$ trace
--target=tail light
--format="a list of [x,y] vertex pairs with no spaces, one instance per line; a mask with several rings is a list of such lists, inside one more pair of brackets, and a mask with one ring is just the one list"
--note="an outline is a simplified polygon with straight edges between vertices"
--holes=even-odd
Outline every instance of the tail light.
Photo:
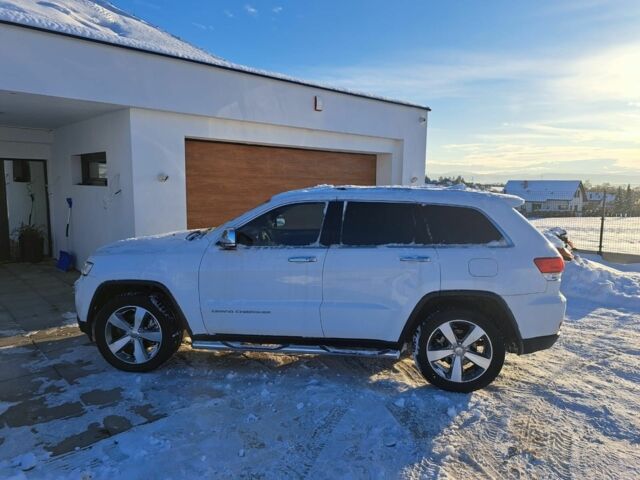
[[557,257],[547,257],[535,258],[534,262],[538,269],[543,275],[547,280],[558,280],[565,267],[565,264],[563,259],[559,256]]

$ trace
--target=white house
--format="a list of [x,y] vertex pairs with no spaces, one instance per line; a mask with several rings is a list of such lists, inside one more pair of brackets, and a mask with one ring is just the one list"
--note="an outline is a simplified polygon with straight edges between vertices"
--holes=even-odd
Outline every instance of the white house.
[[[8,255],[8,237],[15,228],[30,221],[48,231],[48,251],[55,255],[61,248],[73,251],[80,263],[98,246],[118,239],[195,227],[216,225],[258,204],[279,191],[323,183],[344,184],[420,184],[425,176],[427,107],[309,83],[232,64],[185,43],[101,1],[98,5],[87,1],[25,2],[13,0],[0,2],[0,174],[6,179],[0,190],[0,258]],[[70,237],[66,239],[67,198],[72,200]]]
[[525,202],[521,208],[526,214],[581,214],[587,200],[584,186],[580,180],[509,180],[504,187],[504,192],[521,197]]
[[[589,207],[594,208],[601,207],[602,205],[604,192],[597,192],[591,191],[587,193],[587,200]],[[606,193],[605,204],[608,206],[614,204],[616,199],[616,195],[614,194]]]

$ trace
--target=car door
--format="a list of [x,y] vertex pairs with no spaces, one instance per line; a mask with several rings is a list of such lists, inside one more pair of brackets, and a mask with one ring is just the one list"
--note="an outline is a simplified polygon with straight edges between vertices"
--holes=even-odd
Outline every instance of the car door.
[[318,243],[326,209],[326,202],[308,202],[279,206],[249,221],[236,229],[236,249],[225,250],[212,244],[203,259],[200,271],[200,292],[202,315],[209,334],[322,337],[319,312],[322,295],[322,270],[327,249]]
[[439,289],[440,275],[436,250],[416,241],[415,205],[411,203],[391,202],[348,201],[345,205],[340,240],[329,247],[325,264],[323,282],[323,300],[321,308],[321,320],[325,336],[331,338],[351,338],[392,341],[397,340],[412,310],[425,294]]

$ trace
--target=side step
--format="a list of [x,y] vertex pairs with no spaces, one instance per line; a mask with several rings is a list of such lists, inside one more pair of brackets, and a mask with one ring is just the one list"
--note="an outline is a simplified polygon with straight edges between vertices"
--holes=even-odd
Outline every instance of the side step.
[[258,352],[262,352],[279,353],[297,355],[329,355],[350,356],[373,357],[380,357],[398,359],[400,358],[400,350],[390,349],[380,349],[348,348],[318,345],[287,345],[257,344],[241,342],[195,340],[192,343],[192,348],[197,349],[217,351]]

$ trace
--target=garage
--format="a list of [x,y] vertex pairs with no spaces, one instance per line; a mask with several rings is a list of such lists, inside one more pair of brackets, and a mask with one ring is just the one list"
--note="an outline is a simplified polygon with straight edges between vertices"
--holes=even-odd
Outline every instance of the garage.
[[217,226],[264,202],[274,195],[283,191],[325,184],[376,185],[376,155],[315,150],[194,140],[186,140],[185,150],[186,156],[187,226],[191,228]]

